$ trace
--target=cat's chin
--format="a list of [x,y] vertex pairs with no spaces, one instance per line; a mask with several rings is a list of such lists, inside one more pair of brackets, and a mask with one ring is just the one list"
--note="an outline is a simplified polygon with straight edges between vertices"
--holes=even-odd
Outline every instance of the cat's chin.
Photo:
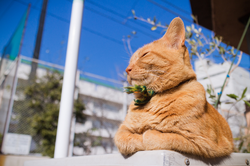
[[139,85],[144,85],[142,83],[136,80],[131,80],[130,83],[132,86]]
[[131,79],[131,81],[129,83],[133,86],[138,85],[145,86],[149,85],[150,81],[143,80],[145,81]]
[[148,79],[140,80],[134,79],[130,79],[130,82],[129,82],[132,86],[137,85],[147,86],[151,84],[154,80],[153,78],[146,78]]
[[139,85],[134,82],[136,81],[131,80],[130,84],[133,86],[135,85]]

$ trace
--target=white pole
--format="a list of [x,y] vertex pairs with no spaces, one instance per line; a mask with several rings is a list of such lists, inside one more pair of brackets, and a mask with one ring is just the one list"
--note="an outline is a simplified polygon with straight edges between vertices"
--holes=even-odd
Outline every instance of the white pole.
[[69,148],[68,152],[69,150],[68,155],[68,157],[72,157],[73,153],[74,146],[74,142],[75,130],[76,118],[77,117],[73,116],[71,126],[70,141]]
[[68,41],[66,59],[64,75],[62,91],[60,106],[60,110],[59,115],[57,133],[55,147],[54,158],[62,158],[67,157],[68,153],[69,142],[71,122],[73,106],[74,93],[75,85],[75,81],[77,66],[79,46],[80,40],[81,26],[82,22],[83,8],[84,3],[83,0],[74,0],[72,6],[71,18],[70,25]]

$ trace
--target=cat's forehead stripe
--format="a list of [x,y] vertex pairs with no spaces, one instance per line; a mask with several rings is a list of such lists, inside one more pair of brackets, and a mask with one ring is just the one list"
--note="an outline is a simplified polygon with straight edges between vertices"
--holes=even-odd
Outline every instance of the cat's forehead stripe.
[[141,48],[139,48],[133,55],[131,58],[130,63],[133,62],[137,61],[139,59],[140,51],[141,53]]

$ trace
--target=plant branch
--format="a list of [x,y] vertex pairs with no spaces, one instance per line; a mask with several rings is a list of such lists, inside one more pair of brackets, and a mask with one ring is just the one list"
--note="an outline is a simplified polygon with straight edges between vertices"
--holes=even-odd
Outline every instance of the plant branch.
[[236,58],[236,56],[238,53],[240,47],[247,31],[250,23],[250,16],[249,18],[247,24],[241,38],[237,48],[236,54],[232,62],[231,63],[231,64],[226,77],[222,86],[221,91],[219,94],[218,98],[215,104],[215,107],[217,107],[219,102],[220,102],[220,100],[223,90],[229,74],[230,74],[230,72]]

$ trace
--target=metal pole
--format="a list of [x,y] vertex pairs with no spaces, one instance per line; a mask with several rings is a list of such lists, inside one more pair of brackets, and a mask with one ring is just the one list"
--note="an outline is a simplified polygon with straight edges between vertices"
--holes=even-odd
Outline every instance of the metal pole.
[[72,114],[75,84],[76,73],[77,67],[78,55],[80,39],[81,26],[82,22],[83,9],[84,1],[82,0],[74,0],[72,6],[71,18],[70,25],[68,41],[67,50],[66,61],[64,75],[62,91],[60,106],[60,110],[59,115],[57,133],[55,147],[54,158],[60,158],[67,157],[68,151],[70,132]]
[[[37,32],[35,48],[33,54],[33,59],[39,59],[41,43],[42,41],[44,25],[46,14],[47,7],[48,1],[49,0],[43,0],[42,10],[41,11],[39,23],[38,32]],[[30,76],[29,77],[29,81],[34,81],[34,80],[36,76],[36,72],[38,64],[37,63],[32,61],[31,68]]]
[[21,60],[21,56],[18,56],[17,58],[16,67],[14,73],[14,78],[11,91],[10,101],[8,107],[7,117],[4,128],[3,137],[2,149],[0,150],[4,153],[5,153],[3,148],[5,143],[5,138],[8,132],[12,113],[13,110],[14,98],[16,91],[17,84],[18,80],[18,78],[17,74],[18,70]]

